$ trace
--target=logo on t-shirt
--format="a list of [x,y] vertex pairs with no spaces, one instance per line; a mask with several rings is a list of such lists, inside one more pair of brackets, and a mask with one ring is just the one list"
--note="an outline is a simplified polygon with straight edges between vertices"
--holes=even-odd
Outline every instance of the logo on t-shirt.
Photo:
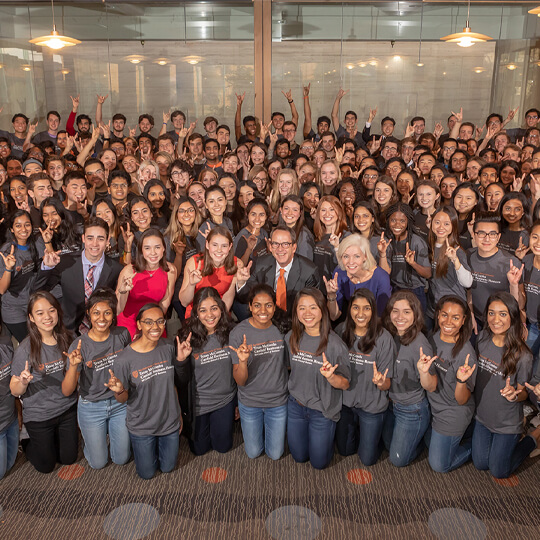
[[138,371],[134,371],[133,370],[132,375],[134,378],[138,378],[139,374],[139,372]]

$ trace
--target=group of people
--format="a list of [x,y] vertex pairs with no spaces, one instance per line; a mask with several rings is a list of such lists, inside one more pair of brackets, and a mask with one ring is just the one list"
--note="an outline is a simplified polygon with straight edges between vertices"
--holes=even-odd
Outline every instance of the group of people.
[[[540,327],[540,110],[528,109],[522,128],[505,129],[517,112],[489,114],[483,129],[465,120],[463,111],[450,113],[447,134],[439,123],[428,133],[424,117],[412,117],[402,138],[395,137],[396,121],[384,116],[379,134],[375,133],[376,107],[362,127],[354,110],[339,116],[345,90],[338,91],[330,117],[320,116],[313,130],[308,86],[303,88],[304,131],[298,136],[299,117],[291,91],[285,93],[292,119],[276,111],[267,125],[242,112],[245,94],[238,94],[233,140],[230,128],[212,116],[203,120],[204,134],[180,110],[165,113],[159,134],[151,114],[140,115],[137,130],[125,134],[126,117],[118,112],[105,124],[101,109],[108,96],[98,96],[95,118],[78,113],[80,97],[72,97],[72,108],[63,131],[59,112],[49,110],[45,132],[20,112],[13,117],[13,131],[0,131],[0,288],[3,331],[0,341],[0,479],[14,465],[20,440],[28,461],[41,473],[77,461],[80,429],[85,457],[92,469],[133,460],[142,479],[175,469],[181,432],[195,455],[232,449],[235,418],[240,420],[246,455],[280,460],[287,444],[293,459],[323,470],[337,451],[343,456],[357,454],[365,467],[377,463],[385,447],[394,466],[406,467],[427,447],[430,467],[444,474],[470,461],[499,478],[509,477],[536,448],[540,437]],[[176,336],[167,335],[167,323],[177,316],[181,324]],[[526,431],[524,407],[533,417]]]

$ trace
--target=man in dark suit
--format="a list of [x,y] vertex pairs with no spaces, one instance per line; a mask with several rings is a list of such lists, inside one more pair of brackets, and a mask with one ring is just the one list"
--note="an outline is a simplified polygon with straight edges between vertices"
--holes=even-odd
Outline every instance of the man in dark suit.
[[[272,232],[268,244],[271,253],[257,258],[253,262],[249,279],[243,284],[238,282],[237,289],[237,301],[246,305],[249,292],[252,286],[259,283],[264,283],[272,287],[277,293],[277,304],[287,311],[288,315],[292,315],[292,308],[297,293],[304,288],[308,287],[321,288],[321,281],[318,268],[312,261],[302,256],[295,254],[297,246],[295,232],[288,227],[279,225]],[[280,302],[280,279],[285,279],[286,297],[286,307]]]
[[62,290],[61,304],[64,312],[64,323],[68,329],[78,332],[85,330],[81,326],[88,326],[85,316],[85,306],[86,300],[95,289],[105,287],[116,288],[117,280],[122,267],[120,263],[104,255],[108,242],[109,236],[109,228],[107,223],[100,218],[91,218],[85,225],[83,237],[84,250],[78,253],[68,254],[60,258],[58,253],[46,252],[43,258],[43,262],[34,284],[33,290],[51,290],[59,283]]

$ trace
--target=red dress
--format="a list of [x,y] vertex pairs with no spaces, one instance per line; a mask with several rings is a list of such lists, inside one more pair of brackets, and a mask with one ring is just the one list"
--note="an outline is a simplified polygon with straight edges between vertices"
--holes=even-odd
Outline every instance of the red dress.
[[[195,293],[200,289],[204,287],[213,287],[219,294],[221,298],[228,291],[235,276],[235,274],[230,275],[226,273],[224,266],[215,269],[212,274],[203,277],[201,281],[195,286]],[[203,265],[203,254],[198,254],[194,256],[195,262],[195,268],[202,271]],[[193,301],[186,307],[186,319],[190,317],[192,309]],[[234,262],[236,266],[238,258],[234,257]]]
[[151,272],[147,271],[136,273],[133,278],[133,287],[129,293],[123,312],[118,315],[118,325],[127,328],[133,339],[138,332],[136,321],[136,317],[140,309],[147,303],[158,303],[163,299],[166,294],[168,285],[168,273],[161,268]]

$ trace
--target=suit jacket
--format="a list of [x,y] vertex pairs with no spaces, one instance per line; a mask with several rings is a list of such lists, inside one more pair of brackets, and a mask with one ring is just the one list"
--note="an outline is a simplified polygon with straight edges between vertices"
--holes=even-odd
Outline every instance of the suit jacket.
[[[50,270],[39,270],[32,291],[43,290],[51,291],[59,283],[62,290],[61,304],[64,312],[64,323],[69,330],[77,331],[85,316],[85,305],[84,276],[81,252],[64,255],[58,265]],[[103,268],[95,288],[108,287],[115,290],[122,265],[116,261],[105,256]]]
[[[287,313],[291,315],[294,301],[297,293],[304,288],[309,287],[313,287],[321,290],[321,281],[318,267],[310,260],[302,256],[295,254],[291,268],[286,282],[287,300]],[[263,283],[267,284],[275,290],[275,286],[277,267],[277,263],[273,255],[268,254],[255,259],[249,280],[237,293],[237,297],[240,302],[246,303],[250,289],[256,284]]]

